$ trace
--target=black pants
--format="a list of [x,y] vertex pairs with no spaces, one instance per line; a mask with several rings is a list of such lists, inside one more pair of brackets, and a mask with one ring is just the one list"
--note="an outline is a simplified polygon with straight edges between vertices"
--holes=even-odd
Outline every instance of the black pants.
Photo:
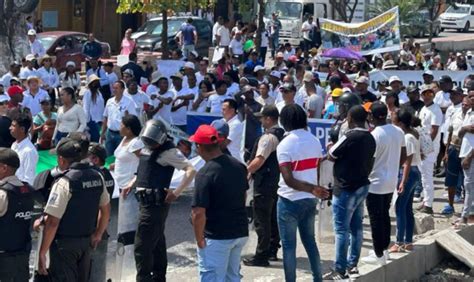
[[257,234],[258,239],[255,257],[256,259],[267,260],[270,255],[276,255],[280,246],[279,243],[280,239],[278,229],[276,214],[276,205],[277,195],[255,195],[253,206],[255,230]]
[[28,281],[29,277],[29,253],[25,252],[24,253],[10,254],[0,254],[0,282],[19,282]]
[[266,56],[267,51],[268,47],[260,47],[260,59],[263,65],[265,64]]
[[366,200],[367,208],[369,216],[371,228],[373,243],[374,250],[377,256],[379,257],[383,256],[383,252],[388,249],[390,242],[391,229],[391,225],[389,213],[392,197],[393,193],[387,194],[377,194],[369,193]]
[[92,251],[90,238],[64,238],[62,239],[55,239],[50,248],[50,268],[48,271],[50,281],[72,281],[85,282],[89,281],[91,260],[91,251]]
[[167,261],[167,252],[165,236],[164,232],[165,228],[165,224],[169,209],[169,204],[164,204],[160,206],[152,205],[146,205],[140,204],[140,211],[138,227],[136,232],[135,241],[135,259],[137,270],[136,282],[154,281],[158,281],[162,282],[166,281]]

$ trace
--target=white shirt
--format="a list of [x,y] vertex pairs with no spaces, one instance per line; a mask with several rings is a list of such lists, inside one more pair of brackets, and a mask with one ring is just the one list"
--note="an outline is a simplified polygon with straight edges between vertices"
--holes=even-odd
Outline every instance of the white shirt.
[[12,73],[10,72],[7,73],[0,78],[0,81],[3,85],[6,90],[7,88],[11,86],[10,81],[13,77]]
[[217,35],[221,37],[220,38],[219,46],[229,46],[230,42],[230,33],[228,29],[224,26],[221,26],[217,31]]
[[134,137],[127,145],[123,145],[123,138],[119,146],[118,146],[114,152],[115,160],[114,176],[118,186],[121,189],[126,187],[137,171],[139,160],[135,152],[144,148],[144,145],[139,137]]
[[85,113],[87,122],[91,121],[91,120],[95,122],[102,122],[104,113],[105,106],[105,102],[101,93],[98,91],[95,102],[92,101],[92,94],[90,90],[89,89],[84,92],[82,102],[83,100],[83,109]]
[[49,94],[44,90],[40,88],[38,92],[33,96],[30,91],[31,90],[27,90],[23,93],[24,97],[22,104],[25,107],[29,109],[33,117],[41,111],[41,107],[40,102],[41,101],[45,99],[49,99]]
[[[322,151],[322,147],[319,140],[307,130],[301,129],[289,131],[287,136],[280,142],[277,148],[277,155],[279,166],[291,164],[291,166],[293,177],[298,180],[310,183],[316,185],[318,177],[317,168],[320,160],[323,156]],[[296,190],[288,186],[282,176],[280,176],[278,195],[292,201],[309,198],[315,198],[315,196],[310,193]]]
[[409,102],[409,99],[407,93],[403,91],[400,91],[400,93],[398,93],[399,104],[401,105]]
[[452,62],[447,66],[447,70],[453,71],[457,71],[458,70],[457,63],[458,62],[454,61]]
[[453,137],[459,137],[459,132],[463,125],[466,117],[467,115],[467,113],[465,117],[463,114],[462,108],[458,108],[460,109],[456,109],[450,118],[450,121],[448,127],[447,125],[448,130],[450,128],[452,128],[453,133]]
[[232,51],[233,56],[234,55],[242,55],[243,53],[243,46],[242,39],[240,40],[236,40],[235,38],[230,41],[229,49],[230,47]]
[[37,76],[39,77],[38,71],[35,69],[34,68],[30,69],[26,67],[22,68],[21,68],[19,75],[19,78],[22,79],[26,80],[29,76]]
[[233,82],[229,87],[228,87],[226,95],[230,97],[234,97],[234,95],[240,92],[240,87],[238,83]]
[[438,92],[437,92],[434,98],[433,102],[437,104],[442,108],[448,108],[452,103],[450,99],[450,95],[448,92],[440,91]]
[[208,103],[207,107],[210,108],[210,113],[221,113],[222,111],[222,107],[221,107],[224,100],[229,98],[229,96],[227,95],[219,95],[216,93],[217,94],[212,94],[208,99]]
[[307,31],[302,31],[303,37],[303,38],[308,40],[312,40],[309,35],[311,30],[312,29],[316,26],[314,22],[310,23],[308,22],[310,21],[305,21],[302,26],[302,30],[306,30]]
[[289,51],[285,49],[284,54],[284,60],[287,61],[290,56],[295,55],[295,49],[293,48]]
[[55,130],[63,133],[78,132],[83,132],[87,125],[86,116],[84,111],[82,107],[78,104],[74,104],[70,109],[64,112],[64,106],[59,107],[57,114],[57,124]]
[[406,152],[408,157],[409,156],[413,155],[411,166],[417,166],[421,165],[421,157],[420,140],[415,137],[414,135],[410,134],[405,134]]
[[[459,155],[460,158],[463,158],[467,156],[474,148],[474,134],[470,133],[466,133],[463,138]],[[471,108],[467,113],[463,123],[463,126],[473,125],[474,123],[474,110],[473,112]]]
[[136,106],[136,111],[138,115],[139,115],[143,114],[144,110],[144,105],[146,104],[150,105],[150,100],[149,96],[142,91],[140,90],[138,90],[138,92],[132,95],[133,94],[129,94],[128,89],[124,91],[124,96],[126,96],[130,98],[135,102]]
[[[458,105],[451,104],[447,109],[444,116],[444,121],[441,129],[443,134],[444,134],[443,139],[444,144],[448,143],[447,142],[448,136],[448,130],[450,126],[452,126],[454,114],[458,111],[460,111],[462,116],[462,103],[456,104]],[[456,135],[457,137],[457,132]]]
[[32,186],[36,175],[35,171],[39,157],[37,150],[29,138],[25,138],[25,139],[18,143],[16,141],[12,144],[11,149],[17,153],[20,161],[20,167],[16,170],[16,175],[21,181],[29,183]]
[[213,27],[212,32],[212,40],[215,41],[216,39],[217,32],[220,27],[222,27],[222,25],[221,25],[217,22],[216,22]]
[[[171,123],[171,113],[172,103],[163,106],[152,118],[157,120],[161,117],[165,122]],[[160,97],[174,99],[174,92],[172,91],[167,91],[166,93],[162,94],[155,93],[156,95],[160,95]],[[162,103],[157,99],[150,99],[150,102],[154,108],[158,107]]]
[[43,85],[48,85],[49,87],[56,88],[59,86],[59,76],[55,68],[52,68],[52,67],[48,70],[44,67],[42,67],[37,71],[43,83]]
[[60,75],[61,87],[66,88],[64,87],[69,87],[77,89],[78,88],[81,86],[81,79],[79,73],[75,73],[75,75],[70,75],[66,80],[66,72],[62,72]]
[[[184,106],[175,111],[176,112],[171,112],[171,120],[173,125],[186,125],[187,123],[187,113],[188,107]],[[185,96],[186,96],[194,93],[188,88],[182,88],[181,90],[176,92],[174,97],[175,97],[173,102],[172,105],[177,105],[183,102],[183,100],[178,97]],[[189,104],[193,104],[192,103],[193,100],[189,100]]]
[[400,164],[400,158],[402,147],[406,147],[405,136],[403,131],[399,128],[391,124],[381,126],[377,126],[371,133],[376,142],[376,150],[374,156],[375,159],[373,169],[369,177],[371,183],[369,187],[369,192],[375,194],[386,194],[393,193],[397,187]]
[[46,53],[46,52],[43,46],[39,40],[37,39],[36,38],[33,42],[29,41],[30,48],[31,54],[35,55],[36,58],[43,57]]
[[195,74],[196,78],[196,84],[198,87],[203,80],[204,80],[205,76],[206,75],[202,75],[200,72],[196,72]]
[[[428,107],[425,106],[420,110],[419,117],[421,120],[421,126],[427,133],[431,134],[432,126],[437,126],[441,127],[443,120],[443,115],[441,110],[439,106],[435,103],[434,103]],[[433,144],[435,148],[435,152],[438,151],[440,144],[440,140],[441,128],[439,128]]]
[[108,129],[115,131],[119,131],[121,122],[123,117],[126,113],[137,116],[136,110],[136,106],[132,99],[124,95],[118,103],[114,97],[108,100],[105,107],[104,113],[104,117],[107,118],[107,125]]
[[227,148],[233,157],[240,161],[240,162],[244,163],[243,156],[243,145],[244,137],[243,139],[244,124],[239,120],[238,115],[235,115],[234,117],[230,119],[227,123],[229,127],[229,136],[226,138],[231,141],[228,145]]
[[112,73],[107,73],[106,71],[106,77],[107,77],[110,88],[111,93],[113,93],[113,85],[117,80],[118,82],[118,78],[114,71],[110,72]]
[[267,31],[263,31],[261,35],[261,47],[268,47],[269,43],[269,36]]

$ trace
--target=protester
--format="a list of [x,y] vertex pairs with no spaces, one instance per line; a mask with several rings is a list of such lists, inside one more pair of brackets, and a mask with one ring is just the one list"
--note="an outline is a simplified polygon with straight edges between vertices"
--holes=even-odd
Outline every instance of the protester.
[[38,138],[36,144],[36,145],[39,150],[45,150],[53,148],[53,137],[57,122],[57,113],[53,112],[51,100],[48,98],[40,101],[42,111],[35,116],[34,115],[32,133],[34,137],[36,133]]
[[244,124],[240,121],[237,113],[237,109],[238,105],[236,101],[232,99],[225,99],[222,104],[222,112],[223,118],[229,126],[229,135],[225,141],[226,145],[232,156],[244,164],[244,157],[242,152],[243,142],[243,136]]
[[187,87],[183,87],[183,75],[179,72],[171,76],[172,82],[173,82],[174,90],[173,96],[174,98],[171,109],[171,124],[174,125],[184,132],[187,132],[186,127],[187,122],[186,115],[189,108],[191,102],[195,98],[193,93]]
[[121,43],[121,50],[120,55],[128,55],[135,51],[136,47],[136,43],[132,38],[132,29],[130,28],[126,30],[125,33],[124,37]]
[[87,126],[90,137],[90,141],[95,142],[99,142],[100,135],[99,130],[100,130],[103,117],[104,113],[105,105],[104,99],[99,89],[100,87],[99,79],[96,75],[92,75],[88,77],[88,81],[87,85],[88,89],[83,95],[82,99],[82,103],[84,111],[86,118]]
[[317,168],[318,160],[323,157],[321,143],[307,129],[307,119],[306,114],[302,108],[294,104],[285,106],[280,112],[280,122],[288,134],[279,144],[277,148],[277,156],[281,174],[278,191],[277,216],[279,231],[282,243],[283,257],[283,263],[286,281],[296,281],[296,230],[298,229],[311,266],[313,280],[318,281],[322,280],[320,256],[315,240],[314,227],[316,212],[316,198],[327,199],[330,194],[328,190],[317,185]]
[[227,90],[228,86],[226,82],[220,80],[216,82],[215,87],[215,93],[209,96],[208,97],[208,102],[206,111],[212,113],[221,113],[222,109],[222,105],[225,100],[230,98],[227,94]]
[[138,58],[137,53],[133,52],[132,52],[128,55],[129,61],[129,62],[121,67],[120,70],[122,74],[126,71],[125,70],[129,69],[133,71],[133,75],[137,82],[141,85],[143,84],[142,79],[146,79],[148,77],[145,72],[139,64],[138,66]]
[[37,34],[35,30],[33,29],[29,29],[27,33],[28,37],[28,41],[30,49],[30,54],[32,54],[35,58],[39,58],[43,57],[46,53],[45,49],[41,42],[37,39]]
[[10,82],[13,77],[18,77],[20,73],[21,67],[20,69],[21,66],[22,65],[17,62],[15,61],[9,65],[9,71],[0,78],[0,84],[2,84],[7,90],[9,86],[10,88]]
[[41,82],[40,78],[36,76],[31,76],[27,78],[27,83],[28,89],[22,93],[24,97],[22,104],[23,107],[28,108],[33,117],[41,111],[40,103],[39,102],[49,97],[48,93],[44,89],[40,88]]
[[198,35],[196,29],[192,24],[194,19],[190,18],[189,17],[186,21],[186,23],[181,26],[179,38],[179,43],[182,49],[183,55],[187,58],[192,51],[195,51],[195,46],[197,46],[198,39]]
[[274,59],[278,49],[279,49],[279,33],[282,26],[281,22],[278,18],[278,14],[274,12],[273,14],[272,12],[272,18],[269,23],[270,35],[271,49],[272,47],[271,55],[272,59]]
[[13,143],[15,140],[10,133],[9,129],[11,125],[12,121],[10,117],[8,115],[8,96],[4,95],[0,95],[0,148],[4,147],[5,148],[10,148]]
[[74,90],[78,90],[81,84],[81,79],[79,74],[75,71],[76,67],[75,63],[71,61],[66,62],[66,67],[65,71],[60,74],[61,88],[70,87],[74,89]]
[[82,50],[82,54],[87,58],[96,60],[100,58],[102,54],[102,47],[100,43],[96,40],[93,33],[88,34],[88,39],[84,44]]
[[201,125],[189,140],[196,144],[198,154],[205,160],[206,164],[199,170],[195,180],[195,190],[192,205],[192,223],[197,244],[198,268],[201,281],[237,281],[241,281],[240,268],[241,252],[248,239],[248,226],[245,205],[246,191],[249,187],[247,180],[247,171],[244,165],[228,155],[222,153],[219,146],[220,139],[216,129],[207,125]]
[[409,100],[407,94],[402,90],[403,84],[399,77],[395,76],[393,76],[389,78],[389,85],[394,93],[398,95],[398,99],[400,104],[404,104],[408,102]]
[[42,88],[47,91],[51,99],[52,104],[55,105],[56,103],[56,90],[59,86],[59,76],[56,69],[52,66],[54,63],[55,57],[50,57],[48,54],[39,59],[39,63],[42,67],[38,69],[38,75],[42,82]]
[[57,123],[53,137],[56,146],[62,138],[66,137],[69,133],[74,132],[84,132],[86,128],[87,124],[86,114],[81,106],[77,104],[74,91],[70,88],[65,88],[61,90],[60,95],[62,106],[58,108],[57,117]]
[[123,96],[127,96],[131,98],[134,102],[136,106],[136,112],[139,119],[142,125],[144,125],[146,121],[146,118],[145,109],[149,108],[151,102],[149,96],[139,89],[137,80],[132,79],[134,80],[130,80],[127,84],[127,88],[128,87]]
[[38,153],[36,148],[33,144],[28,136],[29,131],[32,123],[31,118],[25,113],[20,113],[12,118],[12,122],[10,128],[10,133],[13,138],[15,138],[15,142],[11,145],[11,149],[17,153],[20,161],[20,165],[16,171],[16,175],[22,182],[26,182],[31,185],[33,185],[37,163],[39,158]]
[[168,79],[155,72],[152,76],[152,85],[148,86],[146,94],[150,95],[150,101],[151,107],[147,111],[148,118],[158,120],[160,118],[169,123],[171,123],[171,114],[172,104],[174,96],[173,92],[169,90],[169,84]]

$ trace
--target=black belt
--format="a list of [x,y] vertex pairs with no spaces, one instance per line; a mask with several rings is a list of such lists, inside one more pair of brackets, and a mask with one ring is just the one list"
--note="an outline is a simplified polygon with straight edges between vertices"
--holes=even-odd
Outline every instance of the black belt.
[[116,134],[120,134],[120,132],[118,131],[113,130],[109,129],[107,130],[110,132]]

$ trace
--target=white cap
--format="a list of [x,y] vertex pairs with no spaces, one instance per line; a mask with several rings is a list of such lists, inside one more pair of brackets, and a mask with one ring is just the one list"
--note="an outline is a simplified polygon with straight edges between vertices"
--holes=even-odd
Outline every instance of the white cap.
[[30,62],[34,60],[35,60],[35,56],[32,54],[30,54],[26,56],[25,59],[26,61],[30,61]]
[[429,75],[434,76],[433,72],[431,70],[427,70],[423,72],[423,75]]
[[277,78],[281,78],[281,73],[279,71],[273,70],[272,72],[271,70],[270,76],[276,77]]
[[185,62],[184,67],[185,68],[195,69],[195,65],[191,62]]
[[349,87],[345,87],[342,89],[343,93],[352,93],[352,91]]
[[472,52],[471,51],[467,51],[466,55],[468,56],[472,56]]
[[30,29],[30,31],[29,29],[27,35],[30,36],[35,36],[36,35],[36,31],[34,29]]
[[462,56],[462,53],[461,52],[457,52],[456,55],[457,57]]
[[408,62],[409,66],[413,67],[417,64],[413,61],[411,60]]
[[393,83],[394,82],[399,81],[397,82],[402,82],[400,78],[397,76],[393,76],[389,78],[389,85]]
[[71,61],[69,61],[66,63],[66,67],[74,67],[75,69],[76,65],[75,62]]
[[357,83],[369,84],[369,78],[365,76],[360,76],[354,81]]
[[265,67],[258,65],[256,66],[255,66],[253,71],[256,72],[260,71],[261,70],[265,70]]
[[10,97],[8,95],[4,94],[3,94],[1,95],[0,96],[0,103],[5,102],[6,102],[10,101]]

